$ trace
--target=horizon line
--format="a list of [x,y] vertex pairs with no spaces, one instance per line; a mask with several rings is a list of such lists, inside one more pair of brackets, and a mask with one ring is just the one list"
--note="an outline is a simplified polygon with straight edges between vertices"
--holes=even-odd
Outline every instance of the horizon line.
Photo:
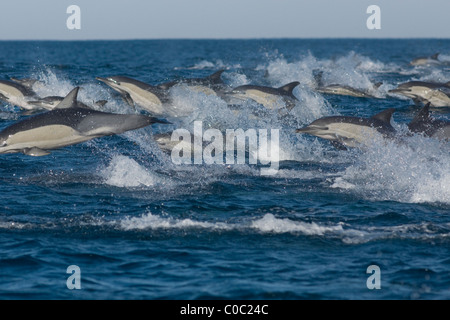
[[77,39],[57,38],[53,39],[49,38],[35,39],[0,39],[0,41],[37,41],[41,42],[48,41],[56,41],[60,42],[75,41],[144,41],[161,40],[165,41],[172,40],[176,41],[185,40],[212,40],[216,41],[223,40],[227,41],[232,40],[450,40],[450,37],[241,37],[243,38],[235,37],[220,37],[216,38],[212,37],[186,38],[169,37],[163,38],[164,37],[158,38],[93,38]]

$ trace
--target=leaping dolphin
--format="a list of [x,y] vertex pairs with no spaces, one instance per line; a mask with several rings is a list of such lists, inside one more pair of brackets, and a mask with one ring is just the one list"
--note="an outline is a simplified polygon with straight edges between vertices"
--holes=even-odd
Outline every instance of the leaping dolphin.
[[332,141],[335,146],[339,148],[346,147],[357,147],[363,145],[368,146],[378,137],[386,137],[391,138],[395,135],[396,131],[391,124],[391,118],[396,109],[390,108],[370,118],[365,118],[342,116],[334,116],[321,118],[313,122],[309,125],[301,129],[296,130],[297,133],[304,133],[308,134]]
[[406,97],[411,98],[416,104],[423,103],[429,103],[433,107],[446,107],[450,106],[450,82],[444,83],[438,83],[418,81],[412,81],[400,84],[397,88],[389,91],[391,93],[402,95]]
[[114,76],[105,78],[97,77],[96,79],[103,82],[115,90],[118,91],[127,102],[132,105],[136,104],[153,114],[159,116],[167,114],[166,113],[162,105],[168,102],[168,94],[166,90],[125,76]]
[[414,133],[420,133],[426,136],[443,140],[450,141],[450,121],[439,120],[432,118],[430,112],[430,104],[428,103],[408,125],[409,130]]
[[65,97],[52,96],[41,98],[33,91],[33,85],[39,80],[29,79],[22,79],[10,78],[14,81],[0,80],[0,99],[8,103],[29,111],[40,110],[44,109],[51,110],[62,101]]
[[[325,85],[323,82],[323,71],[319,71],[315,76],[315,79],[317,83],[315,90],[321,93],[326,94],[339,95],[356,97],[361,98],[377,98],[367,90],[363,90],[352,87],[347,85],[335,84],[331,84]],[[373,89],[376,90],[382,85],[382,82],[378,82],[373,85]]]
[[440,53],[436,53],[431,56],[423,57],[419,57],[414,59],[409,63],[414,66],[435,65],[443,63],[438,59]]
[[228,95],[242,100],[250,99],[262,105],[268,109],[274,110],[278,107],[281,100],[289,111],[294,108],[298,100],[293,94],[293,90],[301,83],[295,81],[278,88],[274,88],[265,86],[249,85],[245,85],[234,88]]
[[[375,96],[371,94],[367,91],[354,88],[349,86],[336,84],[332,84],[330,85],[322,86],[317,88],[316,91],[326,94],[341,95],[356,97],[363,98],[376,98]],[[382,85],[380,83],[376,83],[373,88],[377,88]]]
[[34,91],[18,83],[10,81],[4,80],[0,80],[0,99],[6,102],[24,109],[29,110],[35,109],[36,107],[28,103],[29,99],[39,99]]
[[21,153],[32,156],[42,156],[50,154],[50,150],[58,149],[64,147],[77,144],[104,136],[120,134],[124,132],[141,128],[156,123],[168,123],[167,121],[139,114],[126,115],[118,114],[106,113],[80,107],[77,98],[79,87],[75,87],[55,109],[38,115],[27,118],[6,128],[0,132],[0,154],[15,153]]

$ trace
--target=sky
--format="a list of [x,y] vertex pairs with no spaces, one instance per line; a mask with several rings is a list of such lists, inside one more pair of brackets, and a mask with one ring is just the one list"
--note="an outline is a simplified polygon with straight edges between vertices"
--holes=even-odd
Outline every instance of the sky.
[[[81,40],[110,39],[203,39],[292,38],[450,38],[450,0],[120,0],[2,0],[0,7],[0,40]],[[77,5],[80,9],[80,29],[69,30],[66,22],[71,15],[66,12],[69,5]],[[372,14],[367,13],[367,8],[372,5],[377,5],[380,9],[380,29],[369,30],[366,23]]]

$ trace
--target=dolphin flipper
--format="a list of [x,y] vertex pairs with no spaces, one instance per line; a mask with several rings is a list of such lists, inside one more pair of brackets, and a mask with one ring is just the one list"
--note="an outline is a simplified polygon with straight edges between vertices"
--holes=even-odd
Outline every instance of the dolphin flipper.
[[34,148],[27,148],[22,150],[21,152],[25,155],[37,157],[44,156],[46,156],[50,154],[50,152],[36,147],[32,147]]
[[8,102],[9,98],[8,98],[2,94],[0,92],[0,100],[7,102]]

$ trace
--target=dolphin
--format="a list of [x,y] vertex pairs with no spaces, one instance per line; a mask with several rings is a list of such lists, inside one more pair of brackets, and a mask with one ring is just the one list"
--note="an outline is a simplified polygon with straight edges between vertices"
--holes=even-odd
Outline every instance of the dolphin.
[[420,57],[413,59],[410,63],[410,65],[416,66],[431,65],[441,64],[441,62],[438,58],[440,54],[441,53],[435,53],[434,55],[425,57]]
[[297,133],[304,133],[319,137],[331,141],[337,147],[343,149],[346,147],[357,147],[363,145],[368,146],[376,137],[391,138],[395,135],[396,131],[391,124],[391,118],[396,109],[390,108],[370,118],[365,118],[342,116],[336,116],[326,117],[316,120],[306,127],[296,130]]
[[429,102],[432,107],[446,107],[450,106],[450,82],[444,83],[438,83],[418,81],[412,81],[400,84],[396,89],[389,90],[389,93],[399,94],[412,99],[416,104],[425,103],[425,104]]
[[154,115],[163,115],[166,113],[163,107],[164,104],[168,102],[168,92],[162,88],[155,86],[124,76],[113,76],[104,78],[98,76],[96,79],[103,82],[121,94],[125,101],[132,105],[135,103],[149,112]]
[[196,91],[211,95],[223,94],[223,90],[225,90],[225,86],[221,78],[221,76],[225,69],[222,69],[204,78],[191,78],[181,79],[169,82],[163,83],[158,85],[158,87],[164,90],[168,90],[173,87],[177,85],[184,84],[190,88]]
[[34,88],[41,88],[45,86],[45,83],[39,80],[30,78],[19,79],[17,78],[11,77],[10,80],[23,86],[31,90],[34,90]]
[[[64,97],[56,96],[47,96],[49,97],[42,98],[38,100],[32,101],[28,101],[29,104],[42,108],[49,110],[53,110],[56,106],[64,100]],[[105,100],[100,100],[93,103],[97,106],[102,107],[108,102]],[[78,106],[82,108],[90,109],[92,108],[88,106],[83,103],[78,101]]]
[[[363,90],[351,87],[352,86],[337,84],[333,84],[325,85],[323,82],[323,71],[319,71],[315,76],[315,79],[317,83],[317,86],[315,90],[321,93],[325,94],[340,95],[356,97],[363,98],[376,98],[374,95],[370,94],[368,90]],[[378,82],[373,85],[375,90],[379,88],[382,84],[382,82]]]
[[289,111],[294,108],[298,99],[293,95],[293,91],[300,83],[297,81],[295,81],[278,88],[274,88],[265,86],[249,85],[245,85],[234,88],[231,92],[227,93],[227,95],[243,100],[250,99],[258,103],[271,110],[276,109],[279,104],[281,100]]
[[12,104],[27,110],[31,110],[37,108],[34,106],[29,104],[28,99],[38,99],[36,93],[32,90],[18,83],[10,81],[4,80],[0,80],[0,99],[7,103]]
[[[375,96],[371,94],[367,91],[354,88],[349,86],[336,84],[330,84],[332,85],[321,86],[315,89],[319,92],[325,94],[342,95],[355,97],[366,98],[376,98]],[[373,86],[377,89],[381,84],[382,83],[378,83]]]
[[427,103],[412,121],[408,125],[409,130],[414,133],[420,133],[426,136],[443,140],[450,141],[450,121],[439,120],[432,118],[430,112],[430,103]]
[[0,154],[17,153],[21,153],[32,156],[42,156],[50,154],[50,150],[57,149],[91,140],[100,137],[119,134],[129,131],[145,127],[155,123],[169,123],[166,121],[144,115],[136,114],[129,115],[106,113],[80,107],[77,98],[79,87],[75,87],[66,97],[54,110],[26,118],[4,129],[0,133]]

